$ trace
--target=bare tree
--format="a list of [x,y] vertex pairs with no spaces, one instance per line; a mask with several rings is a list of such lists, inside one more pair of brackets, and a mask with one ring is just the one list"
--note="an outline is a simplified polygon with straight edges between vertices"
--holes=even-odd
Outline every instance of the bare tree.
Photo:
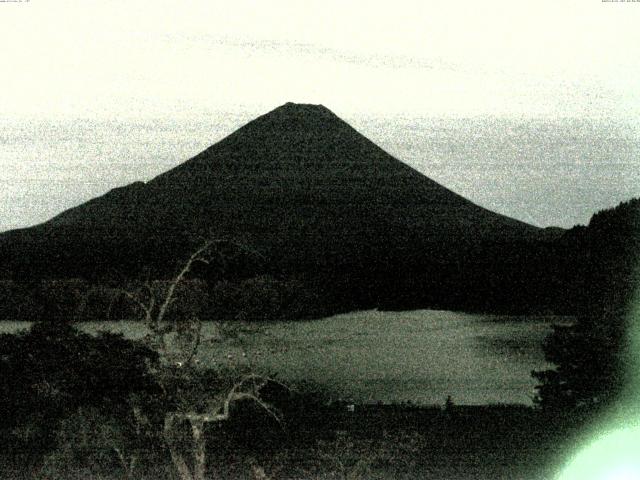
[[[196,314],[190,315],[190,318],[180,318],[168,315],[171,306],[177,301],[179,288],[184,285],[188,274],[197,263],[210,264],[212,249],[217,242],[209,239],[193,252],[173,279],[167,282],[153,282],[147,278],[135,291],[124,290],[122,293],[139,307],[143,315],[142,320],[149,332],[146,338],[148,344],[161,354],[162,360],[175,364],[187,365],[192,362],[199,345],[202,325],[200,318]],[[189,347],[183,346],[172,351],[167,341],[170,336],[178,337],[183,342],[189,339]]]
[[[193,267],[198,263],[210,264],[216,246],[229,241],[207,240],[191,254],[174,278],[161,288],[149,281],[144,282],[137,290],[122,292],[141,309],[143,323],[149,330],[146,340],[160,355],[160,365],[153,373],[167,400],[174,407],[166,409],[162,434],[170,453],[172,462],[182,480],[204,480],[206,468],[206,449],[205,426],[210,423],[223,422],[229,419],[232,406],[235,402],[250,401],[280,423],[280,416],[274,407],[261,399],[260,391],[273,380],[248,372],[230,383],[218,382],[216,388],[204,381],[200,373],[210,374],[211,370],[200,365],[196,358],[198,351],[202,346],[202,321],[196,313],[189,314],[189,319],[169,314],[170,308],[179,298],[179,293]],[[190,461],[184,456],[184,449],[178,442],[178,428],[186,423],[190,427],[191,436]],[[141,418],[140,409],[135,416]]]

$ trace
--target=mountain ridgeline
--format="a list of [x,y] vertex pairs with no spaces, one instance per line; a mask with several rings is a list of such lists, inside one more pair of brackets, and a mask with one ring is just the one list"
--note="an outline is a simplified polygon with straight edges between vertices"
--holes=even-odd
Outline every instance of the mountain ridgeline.
[[405,309],[423,307],[496,312],[571,311],[575,253],[571,242],[561,241],[567,235],[562,229],[541,229],[482,208],[428,178],[386,153],[323,106],[288,103],[254,120],[191,159],[145,183],[138,182],[112,191],[31,228],[0,234],[0,271],[5,278],[38,280],[79,278],[98,283],[115,276],[133,278],[145,272],[155,278],[170,276],[203,236],[232,240],[254,253],[226,255],[226,260],[195,272],[211,286],[223,281],[239,282],[265,276],[312,294],[314,305],[301,314],[325,314],[360,308]]

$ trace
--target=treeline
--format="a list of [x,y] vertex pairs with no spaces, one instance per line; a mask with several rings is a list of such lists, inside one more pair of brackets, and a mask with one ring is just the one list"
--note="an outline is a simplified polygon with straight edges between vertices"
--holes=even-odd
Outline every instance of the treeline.
[[[0,280],[0,320],[57,322],[112,321],[139,319],[142,313],[138,304],[130,295],[143,286],[142,282],[128,280],[119,285],[91,282],[84,279],[74,278],[70,279],[48,279],[31,282],[21,282],[17,280]],[[317,296],[296,279],[281,280],[269,275],[261,275],[243,280],[221,280],[212,284],[200,279],[190,279],[181,283],[178,294],[180,301],[171,305],[171,314],[180,317],[196,312],[205,319],[258,321],[271,320],[289,320],[320,316],[325,313]],[[169,284],[170,280],[155,280],[143,283],[160,296]]]
[[[634,230],[625,213],[637,210],[637,199],[595,215],[588,226],[577,226],[569,230],[551,229],[528,239],[476,242],[450,238],[414,238],[402,242],[386,237],[346,239],[343,245],[322,245],[320,239],[312,238],[287,246],[286,239],[279,239],[287,254],[262,248],[274,239],[255,247],[249,243],[240,242],[223,245],[211,263],[195,269],[191,278],[203,282],[203,308],[217,319],[247,318],[276,320],[317,317],[361,309],[405,310],[423,308],[434,308],[486,313],[579,315],[596,297],[592,290],[607,279],[614,283],[623,281]],[[118,298],[117,291],[128,288],[136,278],[171,279],[184,253],[193,250],[193,238],[185,234],[171,234],[161,240],[149,238],[146,242],[106,239],[99,245],[92,245],[90,255],[85,251],[88,247],[70,233],[70,237],[47,238],[48,244],[42,245],[25,237],[20,243],[23,253],[2,256],[5,272],[0,272],[1,284],[0,319],[37,319],[43,312],[55,311],[67,303],[77,303],[80,310],[65,313],[84,319],[104,319],[107,311],[114,319],[131,317],[131,309]],[[47,263],[46,252],[56,251],[58,257]],[[611,286],[613,293],[624,287]],[[248,248],[238,248],[238,243],[244,243]],[[411,246],[399,249],[399,243]]]
[[[547,360],[555,364],[557,368],[532,374],[541,382],[538,388],[538,401],[545,407],[550,408],[598,410],[618,401],[625,401],[624,396],[637,364],[634,360],[639,353],[634,348],[632,336],[638,330],[639,322],[637,302],[640,285],[640,199],[634,199],[615,208],[600,212],[593,216],[588,226],[576,229],[569,234],[578,247],[580,277],[576,278],[577,306],[577,320],[572,326],[557,326],[546,341],[544,347]],[[638,393],[629,391],[633,397]]]

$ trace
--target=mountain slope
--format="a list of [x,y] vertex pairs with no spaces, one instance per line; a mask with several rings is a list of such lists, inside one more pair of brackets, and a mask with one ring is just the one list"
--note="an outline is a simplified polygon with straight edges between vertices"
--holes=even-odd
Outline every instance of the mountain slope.
[[361,292],[378,287],[367,285],[390,276],[411,276],[414,269],[433,276],[437,267],[450,273],[455,266],[458,275],[486,267],[496,252],[485,258],[475,258],[480,247],[535,241],[545,235],[541,229],[486,210],[443,187],[389,155],[323,106],[288,103],[258,118],[191,159],[146,183],[139,182],[119,188],[59,215],[39,226],[1,235],[0,246],[8,270],[23,269],[25,256],[31,272],[36,276],[43,272],[52,276],[95,275],[109,269],[136,270],[150,264],[162,269],[161,263],[180,257],[195,234],[236,238],[258,250],[267,260],[268,268],[278,273],[312,276],[318,271],[352,284]]
[[255,120],[190,160],[145,184],[137,183],[115,190],[100,198],[59,215],[46,224],[49,228],[70,225],[80,229],[113,228],[155,229],[168,228],[196,229],[212,227],[232,233],[246,233],[246,229],[266,227],[270,230],[331,235],[331,229],[325,231],[316,227],[329,225],[344,234],[357,235],[369,229],[384,232],[399,227],[421,235],[452,236],[517,236],[537,231],[534,227],[487,211],[448,190],[390,156],[322,106],[287,104]]

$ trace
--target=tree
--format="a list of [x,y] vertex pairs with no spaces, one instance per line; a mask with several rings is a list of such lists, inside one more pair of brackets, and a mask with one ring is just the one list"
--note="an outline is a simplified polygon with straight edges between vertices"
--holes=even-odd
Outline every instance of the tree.
[[[29,331],[0,335],[0,409],[3,413],[0,426],[0,438],[6,441],[5,450],[30,453],[32,462],[37,465],[43,455],[47,455],[57,448],[57,432],[67,419],[83,409],[107,411],[113,420],[125,425],[133,423],[130,399],[134,396],[152,396],[157,383],[149,376],[149,367],[157,361],[157,354],[140,343],[112,333],[103,333],[93,336],[79,331],[67,323],[40,322],[33,325]],[[116,450],[109,450],[109,454],[116,460]]]
[[140,474],[142,463],[147,468],[153,462],[150,453],[146,448],[145,441],[153,440],[152,432],[142,430],[133,418],[126,420],[108,409],[83,406],[63,419],[56,430],[56,448],[46,456],[40,469],[40,476],[47,479],[90,478],[102,478],[105,472],[120,473],[123,479],[141,478]]
[[[205,426],[211,423],[224,422],[230,418],[234,406],[242,402],[251,402],[279,423],[280,416],[276,409],[261,398],[261,391],[274,380],[251,373],[204,366],[198,362],[197,354],[202,345],[202,322],[197,309],[177,315],[175,310],[181,289],[187,282],[188,276],[196,264],[209,264],[218,241],[208,240],[195,250],[170,281],[161,286],[146,282],[133,291],[123,291],[125,295],[139,306],[144,325],[150,330],[145,342],[158,353],[160,360],[152,373],[162,392],[164,415],[162,434],[174,465],[181,480],[204,480],[206,467],[206,449]],[[191,434],[191,444],[186,448],[180,440],[180,428],[186,424]],[[185,448],[190,455],[191,463],[185,456]],[[212,342],[221,340],[218,335]]]
[[543,345],[546,359],[557,366],[552,370],[533,372],[533,376],[539,380],[537,400],[544,408],[583,408],[596,410],[617,400],[625,388],[632,365],[632,353],[629,333],[640,320],[633,317],[632,310],[634,295],[640,282],[640,198],[620,204],[617,208],[596,213],[587,228],[579,231],[580,238],[575,243],[585,250],[576,255],[584,264],[584,274],[580,309],[577,319],[572,325],[556,326]]

